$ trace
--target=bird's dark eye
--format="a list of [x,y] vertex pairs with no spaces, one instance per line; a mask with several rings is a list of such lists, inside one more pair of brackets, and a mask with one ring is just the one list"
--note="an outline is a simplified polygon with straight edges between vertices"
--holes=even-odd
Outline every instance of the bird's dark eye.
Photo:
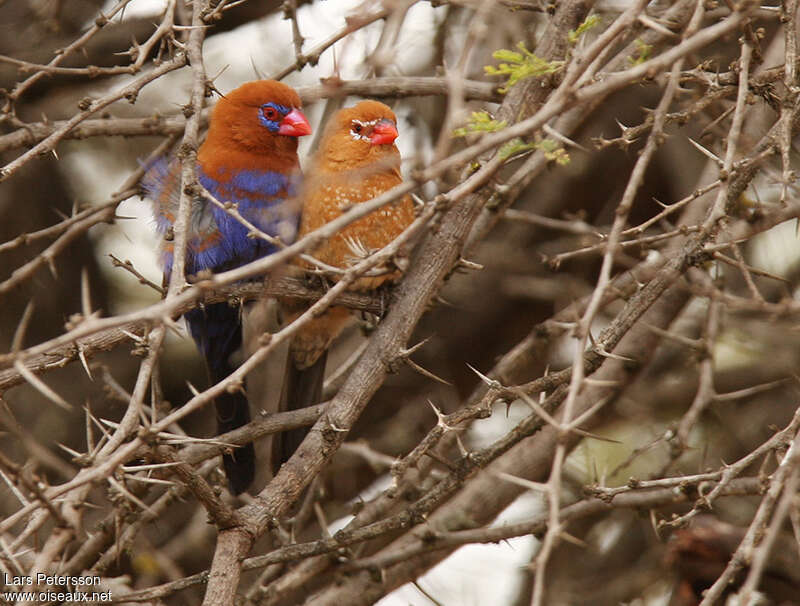
[[363,125],[357,123],[353,125],[353,131],[356,133],[361,133],[363,129]]
[[262,108],[262,113],[265,118],[269,120],[274,120],[277,116],[277,112],[274,108],[270,107],[266,107]]

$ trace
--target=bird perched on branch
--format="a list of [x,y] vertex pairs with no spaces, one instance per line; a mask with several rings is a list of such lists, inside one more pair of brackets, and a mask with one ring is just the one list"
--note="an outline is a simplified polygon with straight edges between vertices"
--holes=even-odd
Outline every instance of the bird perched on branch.
[[[292,88],[276,81],[255,81],[243,85],[220,99],[213,111],[206,139],[197,152],[197,181],[220,203],[232,202],[241,217],[266,234],[290,243],[296,235],[300,206],[294,199],[300,173],[297,151],[298,137],[311,134],[311,127],[302,112],[299,96]],[[188,228],[185,268],[188,279],[202,271],[221,272],[243,265],[275,251],[275,244],[258,237],[251,237],[249,227],[201,193],[193,197]],[[216,383],[228,377],[236,368],[230,357],[242,346],[242,326],[240,308],[217,302],[192,310],[184,315],[192,336],[205,359],[211,380]],[[167,280],[172,270],[174,250],[173,227],[180,197],[180,163],[162,158],[149,167],[143,180],[144,189],[153,202],[157,231],[165,237],[160,260]],[[256,457],[251,443],[222,456],[231,492],[239,495],[253,481]],[[249,423],[250,413],[244,390],[225,391],[215,401],[219,434]]]
[[[300,197],[303,201],[299,237],[306,234],[337,218],[354,204],[367,202],[401,183],[399,152],[394,142],[398,135],[396,116],[384,103],[369,100],[339,111],[329,123],[305,179]],[[349,322],[352,313],[348,309],[334,306],[302,327],[292,340],[286,366],[280,410],[292,410],[320,403],[328,348]],[[348,225],[311,252],[314,257],[325,264],[345,269],[387,245],[412,223],[414,216],[413,202],[406,196]],[[273,465],[275,469],[289,458],[308,431],[300,428],[273,440]],[[360,277],[351,288],[362,291],[378,289],[382,285],[398,278],[400,273],[396,267],[377,275]],[[283,300],[282,304],[287,320],[295,320],[308,306],[295,300]]]

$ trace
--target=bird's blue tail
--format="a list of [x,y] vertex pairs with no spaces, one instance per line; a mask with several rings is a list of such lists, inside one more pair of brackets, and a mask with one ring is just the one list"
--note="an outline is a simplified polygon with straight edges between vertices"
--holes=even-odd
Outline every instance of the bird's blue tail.
[[[189,311],[185,315],[191,334],[205,358],[211,381],[216,383],[228,377],[237,367],[231,361],[231,357],[242,345],[242,327],[239,309],[224,303],[215,303]],[[223,454],[223,463],[231,492],[237,495],[246,490],[253,480],[255,473],[255,454],[253,444],[249,443],[233,450],[232,454]],[[242,391],[226,392],[215,398],[218,433],[222,434],[247,424],[250,420],[248,400]]]

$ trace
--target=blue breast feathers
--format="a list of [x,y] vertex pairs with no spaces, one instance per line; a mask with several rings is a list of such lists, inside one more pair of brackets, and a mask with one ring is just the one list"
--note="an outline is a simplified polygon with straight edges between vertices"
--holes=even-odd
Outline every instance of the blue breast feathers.
[[[296,190],[295,179],[287,175],[272,172],[244,171],[234,173],[223,183],[209,177],[197,166],[198,181],[219,201],[235,203],[242,217],[270,236],[278,237],[285,243],[291,243],[296,236],[298,225],[297,205],[291,200]],[[192,202],[187,248],[186,271],[189,275],[205,270],[219,272],[242,265],[275,251],[275,246],[260,238],[248,237],[249,229],[205,197],[197,197]],[[142,181],[143,189],[152,200],[156,229],[165,236],[173,225],[179,203],[180,163],[160,158],[149,167]],[[161,264],[166,275],[171,273],[173,258],[173,246],[171,241],[165,241],[161,251]]]
[[[292,199],[295,194],[296,185],[293,178],[284,174],[272,172],[243,171],[232,173],[227,181],[221,182],[206,175],[198,167],[198,180],[218,201],[235,203],[241,216],[262,232],[274,237],[278,237],[285,243],[292,243],[297,233],[299,214],[296,204]],[[240,265],[275,251],[276,246],[260,238],[247,236],[251,231],[237,219],[215,205],[209,203],[223,239],[230,247],[232,255]]]

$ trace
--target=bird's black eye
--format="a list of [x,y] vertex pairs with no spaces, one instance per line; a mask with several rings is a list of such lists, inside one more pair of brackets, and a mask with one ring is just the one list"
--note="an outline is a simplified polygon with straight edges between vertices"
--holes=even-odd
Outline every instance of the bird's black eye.
[[274,120],[277,116],[277,111],[273,108],[268,106],[263,108],[262,107],[262,112],[265,118],[269,120]]
[[361,124],[355,123],[353,126],[353,131],[356,133],[361,133],[363,129],[363,127]]

